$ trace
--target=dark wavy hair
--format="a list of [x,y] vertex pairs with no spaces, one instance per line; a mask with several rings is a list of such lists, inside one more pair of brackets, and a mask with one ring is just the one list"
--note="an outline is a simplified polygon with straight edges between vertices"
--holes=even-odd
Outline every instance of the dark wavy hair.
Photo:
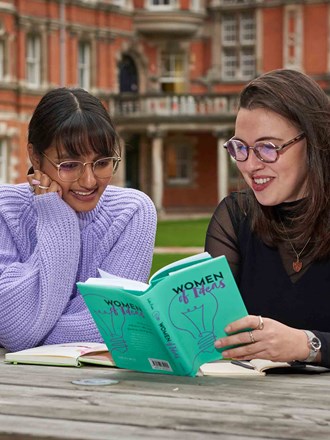
[[44,95],[35,109],[29,124],[28,131],[28,142],[32,144],[34,151],[40,155],[51,146],[55,146],[58,150],[62,148],[71,156],[75,157],[88,154],[92,151],[103,157],[120,156],[120,144],[111,117],[100,100],[83,89],[62,87],[51,90]]
[[[239,107],[250,110],[260,108],[270,110],[282,116],[296,126],[299,132],[304,132],[306,136],[308,164],[307,187],[307,194],[299,203],[294,205],[294,212],[291,207],[290,217],[293,221],[285,227],[291,240],[302,246],[311,237],[314,244],[308,253],[314,259],[321,259],[330,256],[330,104],[328,96],[312,78],[298,71],[287,69],[279,69],[264,74],[248,83],[240,94]],[[248,189],[248,208],[253,230],[258,234],[265,243],[274,247],[278,241],[285,239],[286,235],[281,222],[275,214],[276,208],[269,206],[263,206],[257,202],[252,190]]]

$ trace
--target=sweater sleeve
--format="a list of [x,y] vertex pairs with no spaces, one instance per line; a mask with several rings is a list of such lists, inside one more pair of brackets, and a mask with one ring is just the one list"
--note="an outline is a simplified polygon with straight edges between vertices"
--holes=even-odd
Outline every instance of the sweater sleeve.
[[71,299],[68,304],[67,308],[63,314],[61,315],[56,324],[42,342],[44,344],[53,344],[78,341],[81,342],[104,342],[90,313],[85,304],[82,296],[78,295]]
[[[112,274],[145,282],[148,279],[152,261],[157,219],[155,207],[149,197],[142,193],[134,190],[116,193],[112,193],[110,198],[112,205],[110,210],[107,204],[105,208],[108,213],[118,212],[98,247],[97,252],[100,256],[98,267]],[[67,340],[78,341],[101,341],[102,339],[91,316],[87,310],[81,294],[71,299],[66,310],[58,320],[55,326],[42,343],[48,344],[59,343]],[[101,233],[105,225],[103,216],[103,225],[97,223],[97,232]]]
[[17,230],[8,227],[5,217],[0,216],[0,240],[1,244],[0,259],[0,344],[9,350],[13,351],[39,345],[55,325],[66,308],[74,287],[79,259],[80,245],[80,238],[79,229],[74,211],[55,194],[46,194],[33,197],[35,212],[29,207],[21,212],[21,218],[33,211],[37,216],[35,246],[31,253],[26,259],[22,258],[22,254],[19,250],[19,239],[28,243],[29,237],[24,237],[21,228],[22,218],[17,219]]

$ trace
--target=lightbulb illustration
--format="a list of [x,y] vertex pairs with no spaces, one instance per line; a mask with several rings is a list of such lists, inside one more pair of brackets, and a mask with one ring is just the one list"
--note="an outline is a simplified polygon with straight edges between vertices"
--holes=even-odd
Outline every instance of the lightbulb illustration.
[[193,339],[197,340],[199,352],[213,352],[215,348],[213,344],[216,338],[214,331],[214,322],[218,307],[218,300],[212,292],[207,292],[207,301],[203,301],[203,296],[197,296],[191,291],[183,295],[177,294],[173,297],[169,307],[169,315],[172,322],[175,327],[180,330],[189,333]]
[[[110,346],[108,346],[109,351],[112,352],[116,351],[124,354],[127,350],[127,344],[124,337],[124,328],[126,317],[123,307],[117,307],[113,305],[109,305],[109,309],[104,307],[104,299],[106,298],[101,295],[93,295],[94,300],[97,296],[100,301],[99,304],[99,308],[94,307],[91,311],[94,318],[102,335],[104,340],[110,341]],[[93,304],[95,305],[95,301]]]

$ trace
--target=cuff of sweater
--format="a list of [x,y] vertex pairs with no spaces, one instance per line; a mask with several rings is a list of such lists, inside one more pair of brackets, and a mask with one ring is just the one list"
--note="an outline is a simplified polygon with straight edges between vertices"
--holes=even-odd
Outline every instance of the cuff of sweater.
[[45,221],[49,224],[57,223],[65,218],[66,224],[72,223],[72,225],[76,225],[78,229],[78,221],[77,216],[74,210],[64,201],[60,197],[57,193],[49,193],[41,195],[35,196],[35,204],[36,210],[38,214],[38,220]]

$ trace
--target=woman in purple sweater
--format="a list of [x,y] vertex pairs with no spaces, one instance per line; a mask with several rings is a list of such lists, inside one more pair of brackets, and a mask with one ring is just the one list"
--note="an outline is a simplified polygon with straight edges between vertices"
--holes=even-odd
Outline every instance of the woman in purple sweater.
[[40,345],[76,341],[102,341],[93,320],[76,288],[76,283],[98,275],[98,268],[119,276],[142,281],[147,280],[151,266],[156,226],[156,211],[149,197],[137,190],[116,187],[108,185],[120,162],[119,142],[111,120],[107,111],[99,100],[82,89],[58,88],[47,93],[41,100],[35,110],[29,125],[28,138],[28,150],[32,166],[28,179],[29,184],[3,185],[0,189],[0,345],[12,351]]

